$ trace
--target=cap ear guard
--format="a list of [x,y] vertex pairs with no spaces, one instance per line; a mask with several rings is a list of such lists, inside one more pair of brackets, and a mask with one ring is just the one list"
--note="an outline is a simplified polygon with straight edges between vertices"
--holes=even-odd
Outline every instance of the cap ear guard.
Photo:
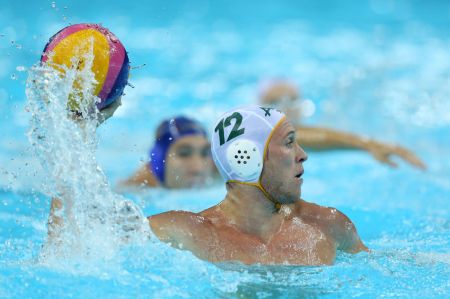
[[274,129],[285,118],[284,114],[273,108],[268,108],[257,106],[246,106],[229,111],[223,114],[220,119],[216,122],[211,141],[211,148],[213,160],[222,176],[227,182],[231,181],[256,184],[259,183],[260,178],[263,168],[265,150]]
[[263,167],[263,162],[262,155],[255,142],[245,139],[241,139],[233,142],[228,146],[226,153],[226,157],[231,171],[238,175],[241,179],[245,181],[252,180],[258,180]]

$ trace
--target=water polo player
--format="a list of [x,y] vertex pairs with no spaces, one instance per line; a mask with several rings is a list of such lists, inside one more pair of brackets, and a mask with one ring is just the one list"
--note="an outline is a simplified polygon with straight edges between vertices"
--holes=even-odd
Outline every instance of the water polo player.
[[[211,148],[214,161],[221,174],[226,181],[227,194],[219,204],[198,213],[183,211],[172,211],[148,217],[150,228],[159,239],[177,248],[190,251],[198,257],[211,262],[237,261],[246,264],[254,264],[333,265],[338,250],[353,253],[368,250],[360,239],[352,222],[343,214],[335,209],[320,206],[301,200],[301,192],[303,164],[308,157],[296,141],[296,131],[284,114],[274,109],[255,106],[233,109],[223,115],[216,124],[213,134]],[[59,234],[68,223],[59,219],[56,212],[62,206],[52,205],[49,223],[49,242],[57,241]],[[124,210],[132,213],[131,217],[123,217],[136,220],[139,228],[139,217],[133,217],[135,208],[131,207]],[[130,227],[132,223],[128,219],[125,227]]]
[[[274,109],[254,106],[235,109],[224,114],[217,122],[213,132],[211,150],[215,164],[226,181],[227,193],[224,200],[212,207],[198,213],[179,211],[172,211],[148,217],[150,227],[159,239],[177,248],[190,250],[198,257],[212,262],[237,261],[244,263],[314,265],[333,264],[337,250],[355,253],[367,249],[361,241],[351,221],[344,215],[335,209],[323,207],[306,202],[300,198],[303,172],[303,163],[307,157],[305,153],[296,142],[296,133],[294,128],[282,113]],[[62,219],[63,215],[70,215],[70,205],[62,207],[63,202],[55,199],[52,203],[49,222],[49,241],[58,241],[58,237],[64,226],[76,225],[76,215]],[[132,229],[130,225],[133,219],[140,223],[141,218],[133,213],[131,206],[123,211],[130,211],[132,215],[125,221],[123,229],[128,232]],[[63,190],[60,196],[68,198],[72,195]],[[79,122],[80,126],[85,119],[82,113]],[[174,130],[175,126],[168,125],[167,130]],[[104,116],[109,118],[114,110]],[[91,180],[88,176],[79,179]],[[174,132],[170,132],[169,136],[175,136]],[[91,207],[97,209],[102,205]],[[74,110],[78,107],[67,107]],[[66,213],[59,213],[63,209]]]
[[152,187],[161,186],[167,188],[187,188],[203,186],[212,178],[214,168],[210,153],[210,146],[204,129],[198,122],[189,118],[183,116],[179,116],[172,119],[166,120],[161,123],[157,129],[156,133],[155,142],[149,153],[148,162],[139,169],[135,174],[125,181],[120,185],[131,185],[147,187]]
[[315,127],[308,127],[301,124],[301,107],[299,104],[301,97],[299,90],[293,83],[286,80],[274,80],[263,85],[260,91],[259,100],[262,105],[267,105],[279,109],[284,112],[296,127],[298,140],[299,144],[306,149],[320,151],[325,150],[348,149],[356,149],[368,151],[376,160],[396,168],[398,164],[391,160],[391,156],[398,156],[415,167],[422,169],[426,168],[425,164],[414,154],[401,146],[388,144],[366,137],[361,137],[354,134],[338,131],[334,129]]
[[300,199],[303,171],[303,163],[307,158],[306,154],[296,142],[296,131],[284,114],[272,108],[250,106],[232,110],[224,114],[216,124],[212,137],[212,155],[216,165],[226,182],[227,193],[225,199],[215,206],[198,213],[182,211],[172,211],[149,217],[150,226],[157,237],[177,248],[189,250],[200,258],[213,262],[238,261],[243,263],[317,265],[332,264],[336,256],[336,249],[352,253],[368,250],[361,241],[352,222],[342,213],[333,208],[322,207]]

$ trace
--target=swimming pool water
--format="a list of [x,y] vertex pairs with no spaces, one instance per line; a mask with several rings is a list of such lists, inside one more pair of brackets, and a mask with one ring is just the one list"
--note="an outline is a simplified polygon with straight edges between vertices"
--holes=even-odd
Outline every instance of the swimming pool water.
[[[372,0],[350,2],[338,5],[325,2],[277,2],[264,7],[251,0],[245,4],[198,1],[181,4],[174,2],[132,2],[126,11],[118,0],[111,10],[104,9],[104,3],[72,2],[45,1],[5,3],[0,11],[0,109],[0,286],[0,298],[44,298],[48,297],[107,298],[272,297],[361,297],[446,298],[450,292],[450,210],[448,206],[450,191],[450,163],[447,158],[450,148],[450,102],[449,5],[443,1],[426,4],[413,1],[385,2]],[[302,87],[304,97],[314,101],[316,111],[305,123],[329,126],[403,144],[415,152],[429,165],[426,173],[416,170],[401,162],[397,170],[376,163],[367,153],[351,152],[310,153],[305,168],[303,199],[336,207],[352,219],[361,237],[374,253],[355,255],[339,254],[334,267],[320,267],[213,265],[152,239],[144,245],[126,245],[113,257],[39,261],[39,253],[45,240],[49,199],[43,192],[47,177],[25,135],[29,127],[29,115],[24,111],[26,70],[36,61],[49,36],[67,24],[84,21],[101,22],[119,36],[128,50],[132,65],[146,65],[132,71],[131,82],[136,88],[127,88],[123,106],[114,117],[98,129],[99,140],[97,159],[111,185],[132,172],[144,160],[156,125],[161,119],[177,112],[199,117],[207,127],[224,110],[234,105],[255,102],[259,80],[282,75],[291,78]],[[149,215],[172,209],[199,211],[220,201],[225,193],[224,187],[218,183],[203,190],[168,191],[157,189],[137,194],[125,193],[125,197],[132,199]]]
[[[313,171],[306,172],[305,183],[304,198],[317,198],[319,203],[337,207],[351,218],[357,226],[361,236],[374,253],[355,255],[339,254],[335,266],[328,267],[260,266],[249,267],[224,265],[217,266],[198,260],[189,253],[176,250],[152,240],[144,246],[123,248],[113,259],[89,261],[60,261],[42,265],[36,262],[36,257],[44,240],[46,231],[45,225],[49,199],[39,194],[2,192],[1,243],[1,277],[3,294],[14,297],[74,296],[79,297],[191,297],[200,295],[206,297],[272,296],[297,297],[391,297],[444,298],[448,292],[448,282],[450,257],[448,253],[450,224],[445,196],[449,190],[429,182],[424,184],[430,191],[420,190],[415,179],[403,179],[402,187],[391,179],[383,178],[382,173],[395,177],[394,170],[385,170],[378,174],[371,173],[376,165],[367,162],[364,155],[345,154],[338,159],[358,169],[351,178],[354,183],[348,184],[348,178],[336,178],[331,185],[324,176],[314,176]],[[214,203],[225,194],[221,185],[199,191],[174,191],[152,190],[138,197],[129,195],[142,205],[147,215],[175,208],[197,211]],[[321,165],[322,170],[334,171],[329,165],[337,158],[336,153],[332,159],[322,157],[308,163]],[[404,194],[404,188],[426,196],[428,204],[424,205],[417,195]],[[366,180],[371,178],[377,180],[384,190],[380,192],[375,183],[367,184]],[[359,170],[365,172],[364,178],[357,178]],[[317,188],[326,184],[331,187]]]

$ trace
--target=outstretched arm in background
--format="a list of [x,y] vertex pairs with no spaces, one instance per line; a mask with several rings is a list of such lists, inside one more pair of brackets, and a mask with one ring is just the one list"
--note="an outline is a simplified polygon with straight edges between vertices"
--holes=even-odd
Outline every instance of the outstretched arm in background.
[[314,127],[305,127],[297,127],[297,141],[302,147],[306,149],[319,151],[326,150],[355,149],[364,150],[368,152],[377,160],[382,163],[390,165],[392,167],[398,167],[397,163],[391,160],[391,156],[397,156],[409,163],[413,166],[420,169],[425,170],[426,166],[415,154],[400,146],[383,143],[366,137],[361,137],[354,134],[342,132],[335,130],[326,128]]
[[133,186],[146,187],[155,187],[159,185],[158,181],[150,170],[149,168],[149,164],[143,164],[135,173],[125,180],[119,182],[119,187]]

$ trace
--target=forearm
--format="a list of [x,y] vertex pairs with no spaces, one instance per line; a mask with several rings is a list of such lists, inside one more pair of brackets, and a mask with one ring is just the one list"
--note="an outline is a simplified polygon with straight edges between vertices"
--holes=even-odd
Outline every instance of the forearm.
[[49,240],[56,239],[59,235],[63,226],[64,221],[62,215],[61,217],[62,207],[62,203],[60,199],[56,198],[52,198],[51,202],[50,211],[48,219],[48,236]]
[[368,150],[375,141],[368,138],[355,135],[355,134],[337,131],[332,129],[312,127],[297,127],[297,143],[306,149],[321,151],[319,150],[346,149],[355,149]]
[[120,185],[125,186],[149,186],[153,187],[158,185],[158,182],[148,168],[148,164],[145,164],[140,167],[136,173],[135,173],[127,179],[119,183]]
[[54,242],[59,240],[63,231],[63,230],[67,229],[67,226],[73,226],[70,228],[74,233],[79,231],[75,226],[75,220],[72,214],[72,201],[66,197],[64,201],[59,198],[52,198],[51,202],[50,211],[48,219],[48,242]]
[[358,149],[368,151],[376,160],[394,167],[398,164],[390,159],[391,156],[397,156],[414,166],[420,169],[426,169],[426,165],[412,152],[405,148],[395,145],[381,142],[366,137],[325,128],[303,127],[297,127],[297,140],[298,144],[308,150],[318,151],[323,150],[352,149]]

